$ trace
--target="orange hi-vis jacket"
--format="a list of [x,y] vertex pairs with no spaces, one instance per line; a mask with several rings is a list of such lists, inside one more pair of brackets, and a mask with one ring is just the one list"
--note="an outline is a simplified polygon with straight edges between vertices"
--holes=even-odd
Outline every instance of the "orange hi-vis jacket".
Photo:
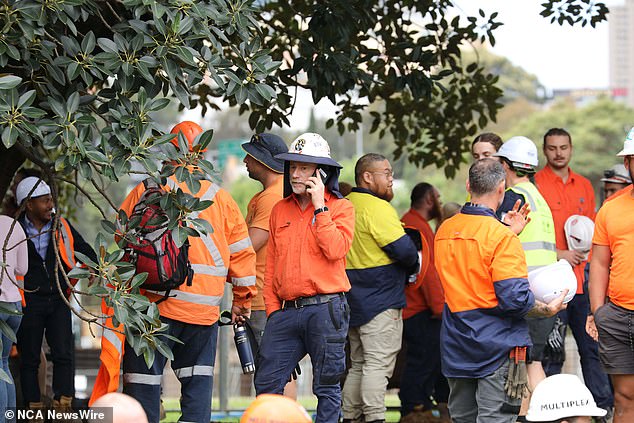
[[[194,195],[200,199],[214,201],[211,206],[199,213],[190,216],[207,220],[213,228],[213,232],[199,237],[189,237],[189,258],[194,274],[191,286],[184,284],[177,289],[170,291],[170,297],[158,305],[161,316],[186,323],[200,325],[212,325],[219,319],[219,306],[223,297],[225,282],[230,282],[233,286],[233,305],[250,308],[252,298],[257,292],[255,284],[255,267],[256,255],[252,247],[245,221],[237,205],[230,194],[214,183],[203,180],[199,192]],[[95,388],[90,403],[103,394],[116,390],[118,386],[119,371],[123,350],[118,351],[116,343],[104,335],[102,342],[101,365]],[[141,197],[144,187],[142,183],[136,186],[124,201],[121,207],[129,216]],[[171,190],[179,188],[188,193],[190,192],[185,184],[179,184],[171,177],[166,188]],[[146,290],[145,293],[151,301],[163,298],[163,293]]]

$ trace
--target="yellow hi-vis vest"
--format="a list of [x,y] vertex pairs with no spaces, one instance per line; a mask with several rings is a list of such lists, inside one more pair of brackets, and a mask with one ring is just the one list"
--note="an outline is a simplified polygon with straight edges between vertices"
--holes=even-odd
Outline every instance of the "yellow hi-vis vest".
[[523,195],[530,208],[530,221],[519,235],[523,250],[524,250],[529,271],[548,265],[557,261],[555,231],[553,219],[551,211],[547,203],[532,182],[522,182],[508,189],[514,192]]

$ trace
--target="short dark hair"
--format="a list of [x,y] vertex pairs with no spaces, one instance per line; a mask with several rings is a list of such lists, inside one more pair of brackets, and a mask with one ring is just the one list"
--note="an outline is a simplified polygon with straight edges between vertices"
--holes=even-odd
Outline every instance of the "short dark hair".
[[571,136],[569,132],[562,128],[550,128],[545,134],[543,138],[543,148],[547,147],[546,146],[546,141],[547,137],[552,136],[564,136],[568,137],[568,138],[570,145],[572,145],[572,141]]
[[478,135],[474,140],[471,145],[471,149],[473,150],[474,145],[479,142],[486,142],[492,144],[496,151],[498,151],[502,145],[503,141],[501,137],[494,133],[483,133]]
[[413,188],[410,196],[411,202],[411,208],[418,208],[424,200],[429,192],[433,191],[433,187],[431,184],[424,182],[420,182]]
[[365,171],[369,168],[370,164],[375,162],[387,160],[386,156],[376,153],[369,153],[364,155],[358,159],[355,165],[355,182],[358,187],[363,181],[362,176]]
[[488,158],[486,158],[473,163],[469,169],[469,183],[471,194],[476,195],[484,195],[492,193],[497,189],[501,182],[505,181],[505,172],[503,167],[499,160]]

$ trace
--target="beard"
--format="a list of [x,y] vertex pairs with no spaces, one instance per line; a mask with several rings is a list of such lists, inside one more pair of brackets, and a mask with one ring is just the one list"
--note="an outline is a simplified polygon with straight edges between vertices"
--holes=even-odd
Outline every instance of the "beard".
[[442,209],[439,201],[436,199],[429,213],[430,213],[430,220],[439,219],[442,215]]

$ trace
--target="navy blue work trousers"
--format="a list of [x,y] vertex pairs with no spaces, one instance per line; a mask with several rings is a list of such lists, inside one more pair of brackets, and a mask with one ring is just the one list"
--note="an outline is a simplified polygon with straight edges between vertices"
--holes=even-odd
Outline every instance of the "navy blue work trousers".
[[349,322],[349,309],[344,295],[332,299],[327,303],[306,306],[301,308],[291,308],[278,310],[271,314],[267,321],[259,351],[255,381],[256,394],[270,393],[282,394],[285,386],[298,362],[307,354],[310,356],[313,369],[313,391],[318,399],[316,423],[334,423],[339,421],[341,409],[341,394],[340,379],[345,371],[345,345]]
[[[210,326],[190,324],[162,317],[161,321],[168,324],[168,329],[166,333],[180,340],[183,344],[164,338],[174,357],[171,366],[181,385],[181,415],[179,422],[185,423],[189,422],[198,423],[210,421],[214,366],[218,331],[217,322]],[[133,397],[139,401],[145,410],[149,423],[158,423],[160,411],[161,379],[167,358],[157,351],[153,365],[149,369],[142,355],[137,356],[130,344],[126,341],[123,363],[123,392]]]

